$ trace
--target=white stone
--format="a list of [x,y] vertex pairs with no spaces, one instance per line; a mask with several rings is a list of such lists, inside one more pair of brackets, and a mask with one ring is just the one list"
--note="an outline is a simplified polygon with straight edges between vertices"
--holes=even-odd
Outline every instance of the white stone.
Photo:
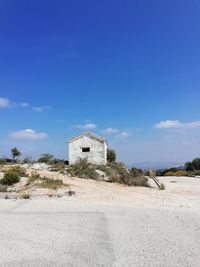
[[[69,141],[69,164],[73,164],[77,162],[80,159],[87,159],[89,163],[95,164],[99,164],[106,165],[107,163],[107,140],[94,134],[89,132],[86,132],[81,135],[74,138]],[[88,150],[89,151],[84,152],[84,150]]]

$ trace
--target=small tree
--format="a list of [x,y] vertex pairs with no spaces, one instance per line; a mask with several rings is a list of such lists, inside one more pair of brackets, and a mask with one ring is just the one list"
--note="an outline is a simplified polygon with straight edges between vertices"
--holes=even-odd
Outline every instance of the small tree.
[[108,149],[107,152],[107,161],[110,162],[115,162],[116,160],[116,152],[112,149]]
[[55,157],[51,154],[42,154],[40,158],[38,160],[39,163],[43,163],[50,164],[53,162],[54,158]]
[[12,149],[11,148],[11,152],[14,160],[18,157],[22,155],[20,151],[15,147]]

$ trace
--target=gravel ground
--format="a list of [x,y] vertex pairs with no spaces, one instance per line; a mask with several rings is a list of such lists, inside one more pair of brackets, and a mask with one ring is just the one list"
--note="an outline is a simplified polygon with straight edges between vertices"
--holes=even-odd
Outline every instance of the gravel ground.
[[64,199],[6,200],[0,200],[0,267],[12,266],[16,267],[31,266],[79,266],[83,267],[108,266],[120,267],[124,266],[151,267],[163,266],[172,267],[198,267],[200,260],[200,219],[200,179],[165,177],[160,179],[166,184],[166,191],[159,191],[155,189],[141,188],[132,188],[99,182],[66,178],[68,182],[71,181],[78,192],[76,197]]

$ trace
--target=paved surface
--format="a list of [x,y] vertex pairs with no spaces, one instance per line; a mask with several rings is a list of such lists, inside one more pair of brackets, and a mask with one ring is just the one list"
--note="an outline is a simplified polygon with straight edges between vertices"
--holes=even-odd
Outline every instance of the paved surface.
[[131,266],[163,267],[167,266],[196,267],[200,266],[200,212],[183,209],[164,209],[126,208],[101,206],[82,204],[76,201],[71,201],[60,199],[40,199],[36,200],[0,200],[0,267],[12,266],[16,267],[43,266],[79,266],[83,267],[108,266]]

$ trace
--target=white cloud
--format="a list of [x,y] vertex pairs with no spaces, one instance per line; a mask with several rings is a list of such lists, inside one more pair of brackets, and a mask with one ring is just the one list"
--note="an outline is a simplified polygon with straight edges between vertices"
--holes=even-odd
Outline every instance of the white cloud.
[[121,132],[120,135],[122,137],[129,137],[130,135],[130,134],[124,131],[125,132]]
[[183,129],[183,130],[196,128],[200,127],[200,121],[186,122],[182,122],[178,120],[165,120],[160,122],[155,125],[155,128],[160,129]]
[[9,99],[8,98],[0,97],[0,108],[4,108],[13,107],[11,108],[16,107],[23,107],[21,108],[29,107],[30,105],[29,103],[25,102],[17,103],[13,102]]
[[33,111],[36,112],[41,113],[45,111],[50,109],[50,106],[37,106],[33,108]]
[[86,130],[93,129],[97,128],[97,125],[92,123],[88,123],[84,125],[80,125],[76,126],[77,128]]
[[14,132],[10,134],[10,138],[15,139],[26,139],[39,140],[43,140],[47,138],[48,136],[47,134],[43,132],[39,133],[38,133],[35,131],[31,129],[24,129],[26,130],[22,130]]
[[0,97],[0,108],[6,108],[10,106],[10,100],[6,98]]
[[30,104],[26,102],[23,102],[18,104],[20,107],[24,107],[25,108],[30,106]]
[[119,133],[120,132],[119,129],[115,128],[108,128],[103,130],[102,129],[102,133],[105,135],[114,135]]

